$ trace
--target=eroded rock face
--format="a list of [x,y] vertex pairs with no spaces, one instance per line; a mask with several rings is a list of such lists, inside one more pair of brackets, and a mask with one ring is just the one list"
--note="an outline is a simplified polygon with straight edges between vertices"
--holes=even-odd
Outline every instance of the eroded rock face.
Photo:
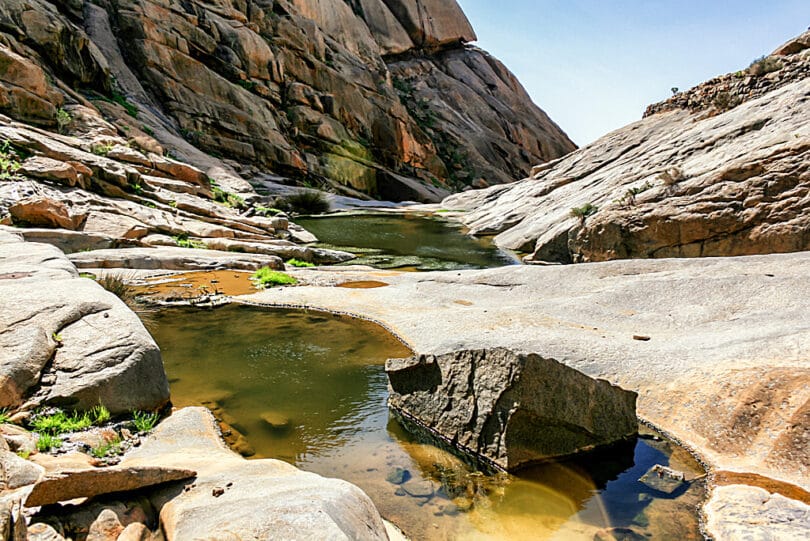
[[[69,4],[38,0],[12,0],[0,9],[4,54],[13,68],[1,75],[0,110],[18,119],[57,127],[57,110],[63,106],[75,116],[71,130],[83,129],[83,111],[95,107],[127,129],[128,138],[142,148],[168,148],[200,164],[212,161],[197,149],[297,177],[308,177],[352,195],[358,193],[380,197],[434,201],[483,177],[490,184],[525,175],[530,164],[554,158],[575,147],[523,92],[512,89],[514,77],[499,64],[491,75],[471,77],[442,61],[431,71],[446,69],[446,77],[432,76],[430,98],[409,111],[395,87],[388,64],[395,60],[397,72],[412,64],[416,70],[448,50],[464,51],[479,65],[478,52],[463,47],[476,35],[455,0],[285,0],[244,3],[180,3],[151,0],[126,0],[100,5],[80,0]],[[125,95],[129,114],[139,117],[133,123],[120,105],[86,101],[65,89],[78,85],[110,96],[114,85],[118,102]],[[497,154],[502,151],[517,157],[518,163],[503,170],[510,157]],[[46,74],[54,80],[62,92],[51,89]],[[488,141],[500,150],[484,152]],[[473,92],[458,93],[472,82]],[[445,127],[451,128],[448,141],[443,134]],[[442,118],[436,126],[430,119]]]
[[[10,233],[0,232],[0,324],[5,331],[0,336],[0,407],[17,407],[28,397],[36,402],[88,409],[102,402],[111,412],[154,409],[168,402],[169,390],[158,347],[136,315],[119,299],[91,280],[80,278],[75,268],[58,249],[49,245],[23,242],[21,238]],[[40,379],[47,370],[47,382]]]
[[[533,253],[527,260],[559,262],[598,261],[623,258],[655,258],[744,255],[809,250],[810,244],[810,129],[807,122],[810,106],[805,96],[810,92],[810,49],[779,58],[784,67],[771,73],[739,79],[738,103],[720,107],[715,94],[729,92],[724,81],[710,82],[694,91],[682,109],[677,98],[660,112],[614,132],[555,163],[537,168],[531,177],[516,184],[450,196],[443,206],[467,211],[461,218],[474,234],[494,234],[498,245]],[[572,216],[572,208],[587,216]]]
[[496,348],[491,350],[463,351],[439,356],[423,355],[406,359],[391,359],[385,364],[390,384],[389,406],[454,445],[503,469],[513,470],[536,461],[567,455],[618,441],[637,433],[637,422],[635,414],[636,393],[623,390],[603,380],[595,380],[554,360],[535,355],[518,354],[505,349]]

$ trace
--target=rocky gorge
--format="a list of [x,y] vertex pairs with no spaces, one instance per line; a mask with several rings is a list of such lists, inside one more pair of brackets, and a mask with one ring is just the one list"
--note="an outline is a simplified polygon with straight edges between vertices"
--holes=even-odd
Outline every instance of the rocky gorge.
[[[204,408],[176,409],[148,435],[123,422],[112,429],[126,451],[113,465],[84,453],[40,454],[31,433],[18,427],[53,407],[86,412],[103,405],[114,418],[164,408],[172,397],[159,350],[147,329],[121,300],[78,271],[138,277],[207,270],[285,270],[298,285],[216,301],[343,312],[378,322],[409,346],[415,356],[387,361],[391,408],[448,443],[500,469],[512,470],[533,462],[616,443],[636,434],[638,418],[655,426],[698,456],[707,466],[709,495],[702,507],[703,529],[710,538],[802,538],[810,530],[808,432],[810,322],[804,305],[810,276],[807,221],[807,34],[777,49],[767,68],[721,77],[650,108],[646,118],[577,151],[498,61],[468,44],[476,35],[455,2],[381,0],[228,2],[11,0],[0,6],[0,318],[0,454],[0,539],[395,538],[400,535],[359,488],[269,459],[244,460],[225,446],[216,419]],[[349,263],[355,254],[313,244],[317,239],[276,208],[298,183],[331,189],[338,204],[369,199],[436,201],[465,186],[479,187],[420,210],[440,210],[540,265],[418,274],[329,264]],[[557,534],[597,539],[642,534],[587,526]],[[524,176],[534,164],[530,179],[486,188]],[[319,268],[295,268],[292,259]]]

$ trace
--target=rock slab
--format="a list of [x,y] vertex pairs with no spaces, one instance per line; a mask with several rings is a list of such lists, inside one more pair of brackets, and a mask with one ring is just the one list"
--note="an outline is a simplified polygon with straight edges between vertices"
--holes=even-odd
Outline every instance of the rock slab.
[[404,359],[391,359],[385,364],[390,383],[389,404],[394,410],[462,449],[504,470],[513,470],[540,460],[563,456],[619,441],[637,433],[636,393],[624,390],[605,381],[593,379],[552,359],[533,354],[518,354],[502,347],[488,350],[463,351],[442,355],[422,355]]

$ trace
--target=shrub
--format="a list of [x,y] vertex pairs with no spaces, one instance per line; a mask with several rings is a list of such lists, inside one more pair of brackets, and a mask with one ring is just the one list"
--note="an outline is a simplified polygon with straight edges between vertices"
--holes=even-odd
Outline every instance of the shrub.
[[128,302],[134,299],[135,295],[135,291],[120,274],[108,274],[106,273],[96,279],[97,283],[105,289],[119,297],[123,301]]
[[598,207],[594,205],[589,202],[584,205],[585,206],[572,208],[570,211],[570,215],[579,219],[582,224],[586,223],[585,222],[586,218],[594,214],[598,211]]
[[257,287],[265,288],[277,286],[289,285],[293,285],[297,284],[297,280],[288,274],[281,272],[272,270],[266,266],[257,271],[251,276],[251,280],[255,283]]
[[58,132],[63,135],[72,121],[72,116],[65,110],[61,108],[57,110],[56,119]]
[[749,74],[753,76],[760,76],[780,70],[782,66],[781,62],[774,57],[770,57],[763,56],[753,61],[748,69]]
[[311,190],[304,190],[297,193],[286,196],[277,200],[275,206],[284,212],[295,214],[323,214],[329,212],[331,207],[329,203],[322,192]]
[[133,424],[138,432],[150,432],[155,426],[159,418],[159,414],[154,412],[134,411],[132,415],[133,417]]
[[731,94],[728,92],[723,91],[716,94],[712,102],[713,105],[718,109],[722,111],[728,110],[733,108],[740,104],[740,98]]
[[293,258],[285,262],[292,267],[303,268],[311,268],[316,266],[312,263]]

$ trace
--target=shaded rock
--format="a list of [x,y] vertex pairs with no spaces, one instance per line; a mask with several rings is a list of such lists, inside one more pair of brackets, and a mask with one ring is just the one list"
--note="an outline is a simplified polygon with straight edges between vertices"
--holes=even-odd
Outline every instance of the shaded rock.
[[27,242],[45,243],[55,246],[65,253],[71,253],[92,250],[106,249],[115,247],[118,241],[112,237],[98,233],[94,233],[79,231],[73,231],[64,229],[26,228],[15,228],[23,237]]
[[[368,497],[351,484],[300,471],[286,463],[274,460],[244,460],[225,447],[220,438],[212,414],[203,408],[184,408],[163,421],[140,447],[127,455],[122,464],[128,466],[147,464],[175,467],[193,463],[198,474],[193,485],[184,491],[168,488],[153,494],[152,499],[161,510],[160,523],[168,541],[201,538],[239,537],[301,539],[316,538],[349,539],[386,539],[385,528],[381,518]],[[228,486],[218,498],[211,495],[214,489]]]
[[18,172],[34,178],[59,182],[73,187],[79,180],[78,172],[74,166],[68,163],[45,157],[32,157],[25,160],[22,164]]
[[124,530],[124,526],[121,523],[116,513],[110,509],[104,509],[91,524],[88,530],[86,541],[116,541]]
[[685,477],[683,472],[679,472],[658,464],[656,464],[639,479],[640,482],[653,489],[670,495],[685,485]]
[[10,451],[31,454],[36,452],[37,436],[21,427],[9,424],[0,425],[0,435],[6,443]]
[[32,61],[14,52],[5,44],[0,44],[0,111],[21,120],[38,124],[53,125],[55,122],[56,110],[63,102],[63,97],[49,85],[43,70]]
[[194,477],[196,473],[187,469],[143,466],[144,467],[131,467],[116,466],[107,468],[51,472],[38,482],[26,499],[25,506],[30,507],[45,505],[82,497],[88,497],[117,492],[123,492]]
[[705,507],[707,532],[718,541],[730,541],[742,539],[765,539],[777,541],[789,541],[805,538],[810,528],[810,507],[805,503],[789,499],[778,494],[772,494],[762,488],[740,485],[716,487]]
[[153,538],[152,533],[143,523],[132,523],[125,527],[118,537],[116,541],[152,541]]
[[118,268],[141,269],[186,270],[212,270],[216,269],[255,270],[265,266],[274,269],[284,269],[283,262],[279,257],[260,254],[246,254],[222,251],[166,247],[158,248],[133,248],[110,250],[99,250],[70,254],[69,259],[79,268]]
[[464,451],[506,470],[513,470],[532,462],[570,454],[619,441],[636,433],[637,427],[635,412],[636,393],[623,390],[603,380],[595,380],[554,360],[535,355],[518,354],[504,349],[464,351],[439,356],[426,355],[403,359],[389,359],[385,365],[390,384],[389,405],[396,411]]

